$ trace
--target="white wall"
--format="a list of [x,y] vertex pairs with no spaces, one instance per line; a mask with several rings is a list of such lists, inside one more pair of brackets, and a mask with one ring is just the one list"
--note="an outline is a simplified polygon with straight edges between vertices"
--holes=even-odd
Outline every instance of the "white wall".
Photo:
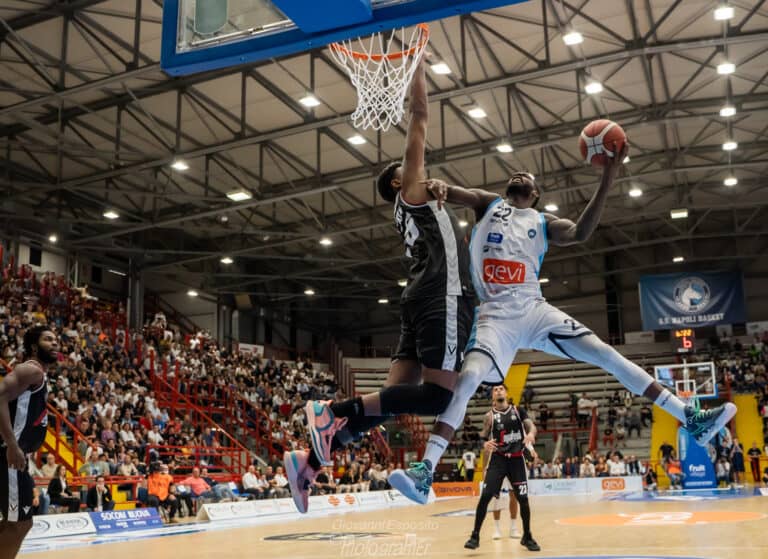
[[[42,257],[41,266],[32,266],[32,269],[37,272],[55,272],[56,274],[65,275],[67,270],[66,266],[67,262],[66,256],[52,252],[48,250],[42,249]],[[29,260],[30,246],[27,244],[19,243],[19,265],[30,264]]]

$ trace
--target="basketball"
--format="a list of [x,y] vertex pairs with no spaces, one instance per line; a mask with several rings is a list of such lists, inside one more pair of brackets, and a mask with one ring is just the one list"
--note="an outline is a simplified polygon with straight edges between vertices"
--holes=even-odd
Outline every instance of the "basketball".
[[601,119],[590,122],[582,131],[579,140],[579,148],[583,159],[589,164],[596,167],[601,167],[605,165],[608,157],[613,157],[620,151],[627,139],[625,132],[617,123],[606,119]]

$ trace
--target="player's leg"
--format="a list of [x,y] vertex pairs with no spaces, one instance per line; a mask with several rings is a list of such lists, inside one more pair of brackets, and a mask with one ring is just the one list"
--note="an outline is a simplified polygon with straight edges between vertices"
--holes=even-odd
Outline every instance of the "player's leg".
[[711,410],[698,410],[686,405],[675,395],[658,383],[642,368],[628,360],[611,346],[602,341],[587,328],[565,313],[546,303],[537,304],[531,347],[556,355],[591,364],[608,371],[626,388],[635,395],[643,395],[683,423],[700,445],[704,446],[736,413],[735,405],[728,403]]
[[499,495],[503,481],[506,475],[506,467],[504,458],[496,455],[492,455],[486,473],[485,484],[477,506],[473,530],[469,540],[465,543],[464,547],[468,549],[476,549],[479,545],[479,537],[483,522],[487,513],[488,506],[491,500]]
[[422,462],[415,463],[407,470],[396,469],[388,477],[389,484],[413,501],[423,505],[427,502],[434,469],[445,451],[454,432],[462,425],[468,402],[481,383],[495,368],[491,359],[485,354],[478,352],[470,352],[466,358],[452,397],[451,402],[445,412],[439,416],[428,440]]
[[506,473],[512,485],[512,491],[518,504],[523,528],[523,534],[519,543],[531,551],[539,551],[540,547],[532,537],[531,528],[531,514],[528,495],[527,474],[527,469],[524,458],[521,456],[507,459],[507,469]]
[[517,523],[518,509],[518,505],[517,498],[514,491],[510,490],[508,494],[509,494],[509,501],[510,527],[510,538],[520,538],[521,536]]
[[34,482],[27,472],[22,472],[8,468],[3,449],[0,467],[0,559],[15,559],[24,538],[32,526],[31,511],[32,507]]
[[502,538],[500,526],[501,511],[505,509],[506,502],[508,498],[509,493],[504,490],[504,485],[503,485],[499,495],[491,500],[488,506],[488,511],[491,512],[494,520],[494,530],[492,539],[497,540]]
[[446,409],[451,399],[461,361],[459,341],[459,319],[460,297],[450,296],[405,303],[403,310],[403,332],[400,339],[415,339],[416,355],[422,366],[423,383],[418,385],[395,385],[384,388],[378,392],[355,398],[339,403],[307,402],[307,416],[312,445],[322,465],[330,465],[331,443],[334,434],[348,421],[354,424],[366,421],[366,417],[376,417],[406,414],[437,415]]

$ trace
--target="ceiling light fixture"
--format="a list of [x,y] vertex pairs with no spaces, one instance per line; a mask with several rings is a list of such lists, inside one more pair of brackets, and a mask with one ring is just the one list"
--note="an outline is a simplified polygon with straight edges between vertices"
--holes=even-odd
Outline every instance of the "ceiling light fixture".
[[513,148],[512,145],[506,142],[503,142],[496,145],[496,150],[501,153],[509,153],[513,152]]
[[57,243],[58,239],[57,235],[55,234],[51,234],[50,236],[49,234],[48,241],[51,243]]
[[730,117],[735,115],[736,113],[736,109],[734,106],[726,105],[720,109],[719,114],[722,117]]
[[227,256],[224,257],[220,259],[220,261],[223,265],[224,264],[228,265],[233,263],[233,259],[231,257]]
[[112,220],[119,218],[119,215],[115,210],[109,209],[103,213],[103,217]]
[[545,277],[541,277],[543,278],[539,278],[539,283],[542,284],[547,284],[550,282],[549,278]]
[[596,81],[589,81],[585,86],[585,92],[592,95],[597,94],[603,91],[603,87],[601,83]]
[[487,112],[482,108],[478,106],[468,109],[467,114],[471,117],[477,119],[481,119],[487,117]]
[[315,295],[315,291],[313,289],[309,288],[308,288],[304,290],[304,294],[308,296],[312,296]]
[[379,304],[388,304],[389,302],[388,298],[379,298],[378,301]]
[[333,244],[333,240],[330,238],[326,236],[320,238],[319,243],[320,245],[325,246],[330,246]]
[[726,151],[732,151],[738,148],[738,143],[732,140],[731,140],[724,142],[722,145],[722,149]]
[[252,198],[252,194],[244,189],[240,189],[228,192],[226,195],[231,201],[235,202],[239,202],[247,200]]
[[565,44],[569,46],[573,46],[582,43],[584,39],[582,34],[575,30],[571,31],[563,36],[563,40]]
[[318,107],[321,103],[313,94],[308,94],[299,99],[299,103],[308,108]]
[[461,228],[465,228],[468,226],[468,222],[467,221],[462,219],[463,220],[459,220],[458,224]]
[[551,203],[545,205],[545,210],[549,212],[554,212],[558,211],[559,208],[558,208],[557,204]]
[[401,279],[396,283],[401,287],[406,287],[408,283],[407,279]]
[[172,162],[171,166],[174,170],[179,171],[185,171],[189,169],[189,166],[184,160],[178,159]]
[[683,256],[677,256],[673,257],[673,262],[676,263],[680,263],[684,261],[685,260]]
[[634,187],[628,193],[630,197],[635,198],[642,196],[643,192],[640,188]]
[[723,62],[717,66],[717,73],[721,75],[726,75],[731,74],[735,72],[735,65],[730,62]]
[[738,179],[734,176],[730,176],[724,179],[724,185],[729,187],[736,186],[738,183]]
[[682,209],[674,209],[670,210],[670,215],[671,219],[683,219],[688,217],[688,210],[684,208],[680,208]]
[[190,297],[196,297],[198,296],[198,292],[196,290],[192,289],[191,289],[187,291],[187,295]]
[[357,145],[362,145],[368,142],[367,141],[363,136],[357,134],[347,138],[347,140],[350,144]]
[[728,20],[734,18],[734,8],[726,4],[718,6],[714,11],[714,19],[720,21]]
[[452,72],[450,68],[446,62],[440,62],[435,64],[431,65],[431,69],[435,74],[442,75],[446,75]]
[[120,276],[124,277],[127,276],[127,273],[114,269],[108,269],[107,271],[110,273]]

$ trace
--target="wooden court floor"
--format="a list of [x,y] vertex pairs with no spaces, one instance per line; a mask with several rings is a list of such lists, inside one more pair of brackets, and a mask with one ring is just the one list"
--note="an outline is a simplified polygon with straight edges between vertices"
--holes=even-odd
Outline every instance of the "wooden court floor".
[[[592,501],[577,497],[532,497],[532,523],[534,536],[542,547],[541,553],[529,552],[515,539],[492,540],[493,522],[490,512],[482,531],[480,548],[474,551],[464,550],[463,545],[471,530],[476,499],[465,498],[446,500],[426,506],[412,506],[376,512],[356,513],[259,526],[223,530],[24,554],[29,559],[147,559],[151,558],[180,559],[306,558],[317,559],[352,557],[562,557],[610,555],[626,557],[650,556],[689,557],[713,559],[768,559],[768,497],[753,496],[733,499],[661,501]],[[502,513],[502,528],[505,533],[509,526],[509,516]]]

